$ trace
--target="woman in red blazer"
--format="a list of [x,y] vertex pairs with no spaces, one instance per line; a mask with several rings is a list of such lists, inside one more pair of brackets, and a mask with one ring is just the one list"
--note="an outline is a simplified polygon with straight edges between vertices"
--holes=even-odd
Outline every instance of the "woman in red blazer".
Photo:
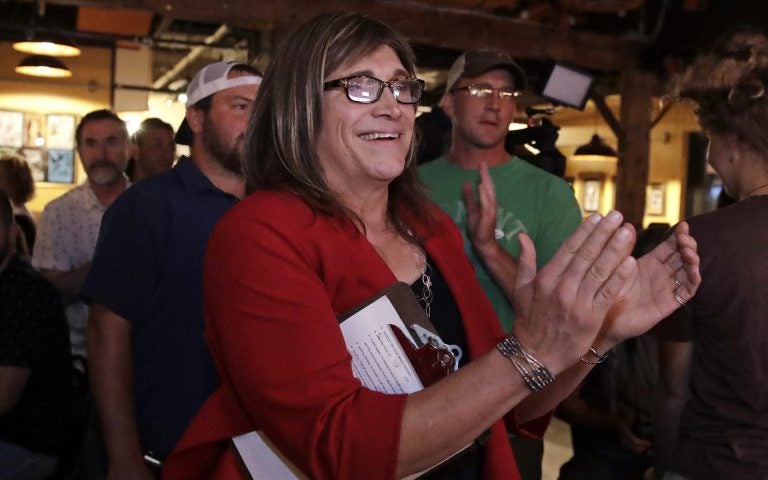
[[[336,479],[402,478],[428,469],[491,429],[490,441],[431,474],[431,478],[519,478],[502,420],[527,435],[542,435],[548,413],[615,343],[646,330],[693,295],[699,282],[695,243],[683,226],[669,240],[638,263],[629,257],[635,234],[618,213],[590,217],[538,275],[530,241],[524,236],[516,283],[517,320],[513,332],[505,337],[464,253],[461,236],[451,221],[424,198],[417,181],[413,158],[415,113],[424,85],[415,76],[414,54],[404,39],[386,25],[355,13],[320,16],[289,35],[276,53],[263,81],[247,135],[245,174],[252,194],[224,217],[211,236],[205,263],[205,301],[208,343],[221,375],[221,386],[202,409],[164,468],[166,479],[245,478],[229,438],[260,429],[305,477]],[[461,369],[427,388],[411,394],[387,394],[365,388],[353,374],[350,357],[339,328],[339,317],[399,280],[411,285],[441,337],[461,354]]]

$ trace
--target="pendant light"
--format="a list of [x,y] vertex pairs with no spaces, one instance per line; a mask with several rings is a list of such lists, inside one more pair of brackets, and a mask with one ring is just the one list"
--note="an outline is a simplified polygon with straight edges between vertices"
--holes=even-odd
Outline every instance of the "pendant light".
[[589,159],[596,160],[602,160],[617,161],[617,154],[615,150],[604,142],[598,134],[593,134],[593,135],[589,143],[582,145],[575,150],[574,155],[576,157],[583,157],[578,160],[585,160]]
[[54,57],[47,55],[29,55],[23,59],[15,69],[17,73],[24,75],[53,78],[60,78],[69,77],[73,74],[66,65],[60,60]]
[[27,40],[15,42],[12,47],[18,51],[30,54],[55,56],[58,57],[67,57],[78,56],[82,53],[79,48],[66,41],[52,39],[41,39],[35,40]]

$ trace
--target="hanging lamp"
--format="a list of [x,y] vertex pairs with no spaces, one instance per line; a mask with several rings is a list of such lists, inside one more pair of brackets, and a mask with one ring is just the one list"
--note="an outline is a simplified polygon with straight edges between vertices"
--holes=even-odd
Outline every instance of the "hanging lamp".
[[82,53],[80,49],[67,41],[50,38],[43,38],[35,40],[27,40],[15,42],[12,47],[18,51],[30,54],[55,56],[58,57],[69,57],[78,56]]
[[598,134],[593,134],[591,140],[586,144],[580,146],[575,150],[574,155],[576,157],[583,157],[578,160],[592,159],[595,160],[608,160],[617,161],[617,153],[612,147],[606,144]]
[[53,78],[59,78],[70,77],[72,73],[63,61],[48,55],[29,55],[23,59],[15,69],[17,73],[24,75]]

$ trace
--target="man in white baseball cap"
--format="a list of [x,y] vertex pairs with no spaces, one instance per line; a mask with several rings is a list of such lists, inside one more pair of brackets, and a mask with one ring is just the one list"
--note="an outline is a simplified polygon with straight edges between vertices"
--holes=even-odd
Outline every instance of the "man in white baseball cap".
[[87,338],[91,383],[107,451],[109,478],[151,479],[158,473],[151,471],[168,455],[203,401],[212,393],[215,385],[215,372],[203,336],[202,265],[207,240],[217,220],[246,193],[241,164],[244,134],[262,76],[255,68],[236,62],[217,62],[202,68],[188,85],[185,123],[190,133],[191,155],[180,159],[174,168],[138,183],[118,199],[104,215],[92,267],[81,293],[91,306]]

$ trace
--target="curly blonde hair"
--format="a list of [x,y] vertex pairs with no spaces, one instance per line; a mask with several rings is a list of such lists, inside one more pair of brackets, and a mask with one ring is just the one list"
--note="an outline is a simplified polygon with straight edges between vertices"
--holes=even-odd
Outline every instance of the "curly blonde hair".
[[739,141],[768,157],[768,130],[765,126],[768,120],[768,37],[760,33],[740,31],[728,35],[719,42],[712,51],[698,58],[673,82],[672,93],[675,97],[692,100],[697,106],[696,114],[703,129],[709,133],[736,135]]

